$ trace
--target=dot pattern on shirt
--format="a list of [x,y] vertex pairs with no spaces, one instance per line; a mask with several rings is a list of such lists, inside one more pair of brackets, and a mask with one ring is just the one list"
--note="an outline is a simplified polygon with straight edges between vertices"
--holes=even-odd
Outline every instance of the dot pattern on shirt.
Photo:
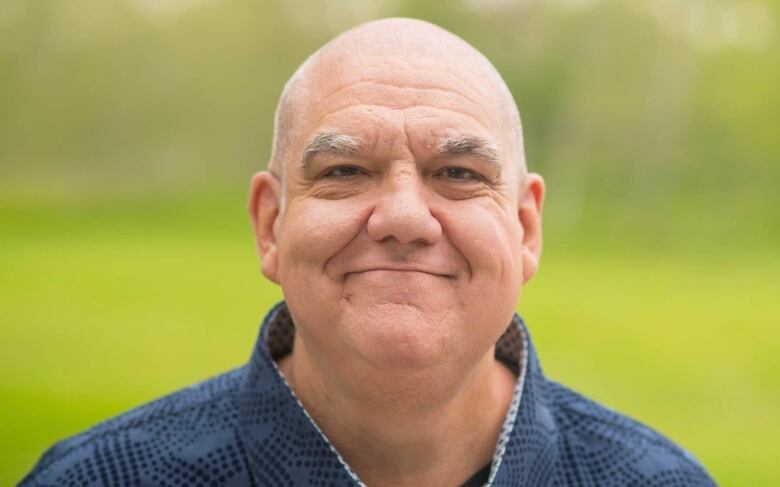
[[[267,314],[249,364],[135,409],[60,442],[47,451],[20,485],[24,487],[63,486],[148,486],[163,487],[205,486],[354,486],[362,483],[294,396],[274,362],[291,351],[294,345],[294,323],[284,303],[280,303]],[[519,376],[514,397],[498,440],[488,485],[501,486],[710,486],[715,484],[694,458],[659,434],[544,377],[523,319],[516,315],[496,345],[496,356]]]

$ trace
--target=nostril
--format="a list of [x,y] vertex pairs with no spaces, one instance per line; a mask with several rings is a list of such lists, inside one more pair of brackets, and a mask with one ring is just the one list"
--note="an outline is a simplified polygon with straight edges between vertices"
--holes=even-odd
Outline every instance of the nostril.
[[419,243],[433,243],[439,239],[442,231],[440,222],[434,217],[428,208],[418,208],[413,211],[407,207],[389,208],[378,204],[367,221],[367,232],[370,238],[376,241],[384,241],[392,238],[402,244]]
[[393,239],[403,244],[407,244],[415,242],[432,243],[438,240],[442,230],[439,221],[432,214],[424,185],[419,181],[404,177],[390,178],[381,189],[367,224],[367,230],[369,237],[376,241],[383,241],[387,239]]

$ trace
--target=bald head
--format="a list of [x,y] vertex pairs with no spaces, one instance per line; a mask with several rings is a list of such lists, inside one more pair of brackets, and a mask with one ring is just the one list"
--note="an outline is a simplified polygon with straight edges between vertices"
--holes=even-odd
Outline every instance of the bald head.
[[[277,106],[272,153],[268,169],[279,176],[290,160],[300,160],[304,155],[302,136],[305,132],[306,120],[312,106],[317,103],[327,103],[327,98],[332,92],[335,81],[346,77],[368,83],[378,75],[380,70],[400,71],[409,66],[414,66],[434,75],[445,73],[469,85],[467,96],[492,114],[504,135],[505,153],[519,165],[522,174],[526,171],[520,117],[511,93],[500,75],[487,58],[461,38],[433,24],[415,19],[393,18],[367,22],[347,31],[333,39],[309,57],[297,70],[285,86]],[[421,87],[436,85],[418,70],[415,84]],[[414,98],[410,98],[409,103],[415,103]]]

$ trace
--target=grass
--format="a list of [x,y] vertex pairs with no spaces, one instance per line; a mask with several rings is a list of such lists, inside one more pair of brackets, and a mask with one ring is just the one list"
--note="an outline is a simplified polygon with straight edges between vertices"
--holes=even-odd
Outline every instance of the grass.
[[[281,297],[279,290],[262,280],[240,200],[200,203],[165,201],[126,206],[62,208],[0,208],[0,417],[4,428],[0,437],[0,485],[16,483],[51,443],[133,406],[245,362],[265,310]],[[744,252],[740,257],[710,247],[704,252],[665,252],[614,248],[597,250],[557,246],[552,238],[539,275],[524,290],[519,309],[528,322],[547,374],[612,407],[654,426],[693,452],[723,485],[779,485],[777,465],[780,431],[780,331],[777,327],[780,251]]]

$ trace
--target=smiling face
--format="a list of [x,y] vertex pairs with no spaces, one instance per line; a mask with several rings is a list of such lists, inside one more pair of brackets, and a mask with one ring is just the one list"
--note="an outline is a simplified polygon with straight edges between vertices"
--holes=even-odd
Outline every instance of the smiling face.
[[539,211],[543,192],[541,177],[524,173],[515,129],[507,126],[506,109],[492,86],[468,69],[455,69],[429,57],[325,55],[308,66],[305,109],[298,112],[296,131],[284,158],[283,185],[267,172],[254,177],[252,207],[265,276],[280,284],[306,349],[319,361],[360,361],[377,368],[418,368],[450,363],[473,364],[489,351],[509,323],[523,282],[533,274],[540,249]]

